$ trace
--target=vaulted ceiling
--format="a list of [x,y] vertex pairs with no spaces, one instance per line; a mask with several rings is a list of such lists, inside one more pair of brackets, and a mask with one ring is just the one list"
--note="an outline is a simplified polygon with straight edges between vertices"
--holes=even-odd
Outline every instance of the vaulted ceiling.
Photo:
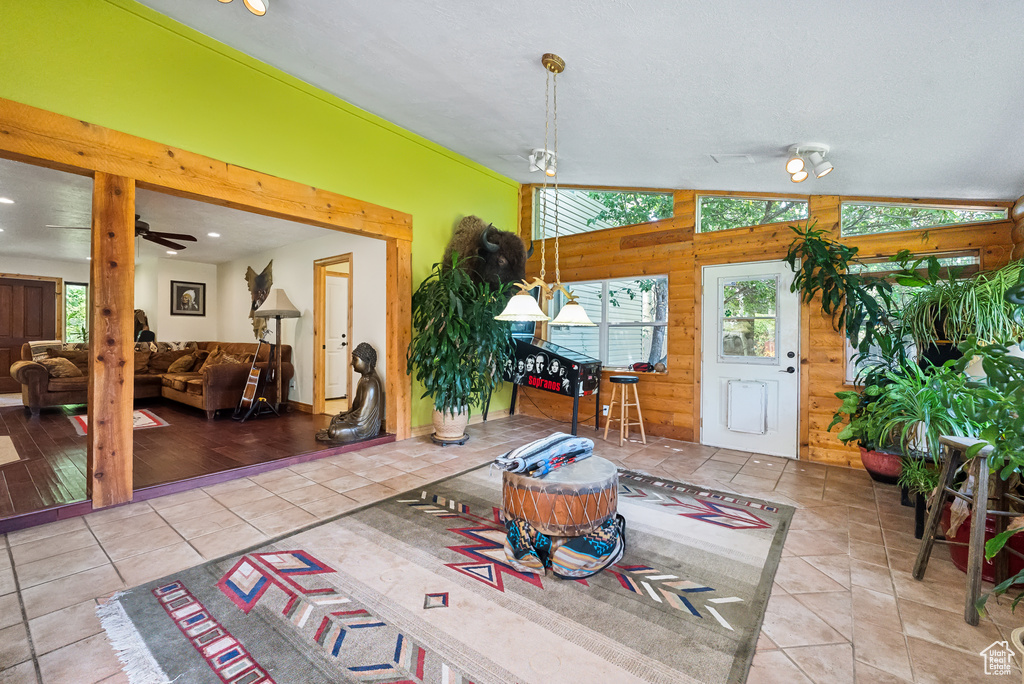
[[[1014,0],[929,0],[796,3],[782,0],[704,0],[460,2],[456,0],[273,0],[265,17],[253,17],[240,2],[141,0],[145,4],[224,43],[517,180],[536,183],[522,157],[543,142],[545,72],[538,61],[542,52],[557,52],[568,64],[559,81],[560,180],[564,183],[830,194],[1012,199],[1024,193],[1024,78],[1023,4]],[[835,173],[794,186],[783,169],[786,148],[801,141],[830,144]],[[711,154],[750,154],[750,163],[718,164]]]

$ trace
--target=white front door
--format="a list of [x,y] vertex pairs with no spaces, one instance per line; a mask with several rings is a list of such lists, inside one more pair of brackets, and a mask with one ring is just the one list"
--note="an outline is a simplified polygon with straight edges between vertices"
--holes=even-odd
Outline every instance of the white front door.
[[348,292],[350,278],[334,276],[328,273],[326,279],[325,326],[325,351],[326,381],[325,396],[327,400],[346,397],[347,393],[351,349],[347,338],[348,326],[349,297]]
[[800,302],[798,294],[790,292],[793,273],[783,261],[703,267],[702,304],[701,439],[702,444],[750,452],[798,458],[800,366]]

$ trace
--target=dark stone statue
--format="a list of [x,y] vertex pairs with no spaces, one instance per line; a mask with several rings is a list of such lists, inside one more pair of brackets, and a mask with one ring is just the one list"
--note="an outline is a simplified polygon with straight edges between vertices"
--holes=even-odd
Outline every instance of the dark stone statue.
[[350,442],[377,436],[380,431],[384,413],[384,391],[383,384],[375,369],[377,354],[372,346],[364,342],[356,346],[352,353],[352,366],[361,376],[353,397],[349,410],[334,416],[328,428],[317,432],[316,439],[323,442]]

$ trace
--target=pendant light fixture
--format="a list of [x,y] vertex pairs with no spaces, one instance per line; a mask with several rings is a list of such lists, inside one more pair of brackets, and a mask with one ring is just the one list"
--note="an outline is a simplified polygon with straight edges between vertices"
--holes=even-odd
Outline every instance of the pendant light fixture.
[[[509,321],[550,321],[549,317],[541,309],[537,301],[528,293],[535,288],[539,288],[542,301],[552,299],[556,292],[561,292],[566,300],[557,317],[551,321],[551,325],[566,326],[594,326],[575,296],[560,282],[559,253],[559,207],[557,106],[557,76],[565,69],[565,62],[557,54],[545,53],[540,60],[547,71],[545,102],[545,125],[544,148],[534,150],[530,157],[531,171],[541,170],[545,173],[541,194],[541,218],[542,240],[540,276],[530,281],[524,280],[516,285],[521,291],[513,296],[502,312],[495,319]],[[553,179],[554,193],[554,206],[555,284],[550,286],[546,281],[546,235],[548,208],[548,178]],[[553,130],[553,148],[548,148],[549,128]]]

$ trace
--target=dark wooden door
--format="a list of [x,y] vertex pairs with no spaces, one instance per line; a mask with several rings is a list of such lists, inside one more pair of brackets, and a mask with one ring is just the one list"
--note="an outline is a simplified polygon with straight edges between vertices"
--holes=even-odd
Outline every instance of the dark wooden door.
[[0,278],[0,392],[19,392],[22,386],[10,377],[10,366],[21,358],[21,347],[28,341],[57,339],[56,324],[56,283],[51,281],[5,278]]

